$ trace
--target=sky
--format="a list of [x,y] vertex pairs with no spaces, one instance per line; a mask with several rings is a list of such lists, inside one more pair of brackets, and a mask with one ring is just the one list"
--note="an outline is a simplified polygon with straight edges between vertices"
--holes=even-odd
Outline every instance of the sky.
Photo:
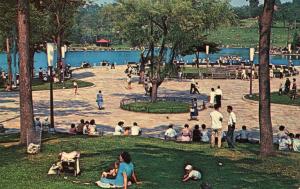
[[[249,3],[245,0],[231,0],[231,4],[234,6],[238,6],[236,7],[246,5]],[[95,0],[93,1],[100,3],[98,4],[111,3],[115,0]],[[293,0],[281,0],[282,3],[286,2],[290,2]],[[264,0],[260,0],[261,4],[263,1]]]

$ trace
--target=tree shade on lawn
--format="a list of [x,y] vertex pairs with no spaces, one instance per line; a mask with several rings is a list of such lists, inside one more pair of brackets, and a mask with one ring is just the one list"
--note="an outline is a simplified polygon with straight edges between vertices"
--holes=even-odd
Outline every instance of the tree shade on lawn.
[[[98,188],[93,183],[99,179],[100,173],[106,169],[110,163],[114,162],[122,151],[127,151],[131,154],[137,175],[139,180],[143,181],[142,185],[138,186],[134,185],[129,188],[134,189],[199,189],[201,182],[205,181],[211,183],[214,189],[220,189],[245,188],[249,189],[266,188],[278,189],[289,188],[298,188],[300,177],[299,169],[300,159],[300,153],[280,153],[275,157],[264,159],[258,158],[259,146],[252,144],[238,144],[235,152],[227,149],[210,149],[209,144],[186,144],[171,142],[167,142],[156,139],[149,139],[137,137],[107,137],[91,138],[87,137],[59,135],[48,137],[44,137],[42,152],[35,156],[27,156],[25,153],[26,149],[19,146],[3,147],[5,141],[17,141],[19,136],[8,136],[0,136],[0,165],[1,188],[28,188],[35,189],[46,188],[51,189],[60,188],[69,189]],[[66,180],[63,176],[47,176],[47,172],[53,162],[57,161],[57,155],[62,151],[69,152],[73,150],[79,150],[81,153],[80,161],[82,172],[77,178],[67,175]],[[181,180],[185,163],[190,163],[202,171],[203,180],[184,183]],[[219,166],[217,162],[222,162],[224,166]],[[73,183],[73,181],[80,181],[81,184]],[[85,182],[90,182],[90,185],[84,185]]]

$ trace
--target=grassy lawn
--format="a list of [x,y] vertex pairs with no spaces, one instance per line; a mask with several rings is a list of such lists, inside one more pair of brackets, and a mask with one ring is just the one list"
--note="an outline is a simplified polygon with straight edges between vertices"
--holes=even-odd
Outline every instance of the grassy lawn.
[[[208,36],[208,39],[222,45],[234,47],[256,47],[258,44],[259,35],[258,30],[258,26],[257,19],[245,19],[247,20],[242,20],[240,21],[240,25],[236,26],[222,27],[216,30],[210,32]],[[286,28],[272,28],[272,33],[271,42],[273,46],[282,47],[283,47],[287,45],[287,35],[288,33]],[[282,27],[284,23],[277,23],[273,25],[276,27]],[[292,39],[294,32],[295,31],[291,31],[291,39]],[[300,31],[298,28],[298,32]]]
[[[289,95],[279,95],[278,92],[272,92],[271,95],[271,103],[280,104],[296,106],[300,106],[300,99],[299,94],[295,100],[291,100],[291,99]],[[259,98],[258,94],[254,94],[251,98],[247,94],[245,97],[246,99],[258,101],[259,99]]]
[[[278,153],[276,157],[272,157],[268,159],[261,159],[258,155],[258,145],[250,144],[239,144],[236,151],[231,151],[227,149],[210,149],[209,144],[184,144],[172,142],[166,142],[156,139],[151,139],[127,137],[114,137],[84,138],[77,136],[68,137],[61,135],[45,139],[41,153],[35,156],[26,155],[24,147],[17,146],[3,147],[4,141],[0,138],[0,178],[1,188],[29,188],[33,189],[50,188],[98,188],[92,184],[91,185],[77,184],[71,181],[79,180],[81,183],[86,182],[93,182],[99,179],[99,172],[103,171],[111,162],[115,161],[119,153],[125,150],[131,154],[139,180],[143,181],[143,185],[129,187],[133,189],[199,189],[201,182],[205,181],[211,183],[214,189],[268,189],[297,189],[300,185],[300,173],[299,169],[300,161],[300,154],[292,153]],[[81,175],[76,178],[72,176],[68,176],[64,180],[64,176],[47,176],[47,172],[52,163],[56,161],[58,153],[62,151],[71,151],[76,150],[81,151],[81,167],[82,171]],[[202,181],[194,181],[186,183],[181,182],[181,178],[183,171],[183,165],[188,162],[191,163],[202,171],[203,177]],[[217,162],[222,162],[224,166],[219,166]],[[15,136],[13,136],[8,138],[13,141]]]
[[189,104],[187,103],[182,102],[164,101],[158,101],[153,103],[151,102],[137,102],[121,106],[123,107],[120,107],[126,110],[138,112],[158,113],[184,113],[189,112]]
[[203,73],[207,73],[208,72],[208,68],[199,67],[201,68],[193,67],[184,67],[182,71],[184,74],[189,73],[194,73],[198,74],[199,72]]
[[[50,88],[50,84],[48,82],[44,82],[40,80],[36,79],[34,79],[32,85],[32,90],[34,91],[49,90]],[[94,85],[93,83],[80,80],[68,80],[66,81],[65,82],[65,89],[69,89],[73,88],[73,81],[76,81],[78,85],[79,88],[92,86]],[[62,89],[63,88],[63,84],[61,83],[53,83],[53,88],[54,90],[58,89]],[[2,85],[1,89],[0,87],[0,92],[6,91],[5,90]]]

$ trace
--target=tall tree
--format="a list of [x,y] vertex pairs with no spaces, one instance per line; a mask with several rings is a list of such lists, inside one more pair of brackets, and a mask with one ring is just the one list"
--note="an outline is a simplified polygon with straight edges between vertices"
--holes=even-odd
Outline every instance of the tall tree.
[[32,83],[30,65],[30,56],[29,49],[30,35],[29,30],[30,32],[29,7],[29,0],[18,0],[17,8],[18,28],[19,35],[18,42],[19,51],[20,67],[20,117],[21,135],[20,140],[21,144],[26,144],[27,140],[27,134],[28,128],[32,127],[34,123],[33,118],[33,111],[32,88]]
[[[212,29],[218,26],[219,24],[228,22],[229,18],[234,18],[228,2],[220,0],[213,1],[207,0],[189,0],[185,1],[179,0],[166,1],[156,0],[148,1],[150,0],[118,0],[115,5],[110,5],[106,8],[111,8],[111,17],[110,17],[115,24],[115,30],[120,32],[121,36],[129,41],[133,46],[146,47],[147,49],[142,56],[142,65],[146,62],[150,61],[150,79],[152,83],[152,101],[155,101],[157,97],[157,90],[164,80],[164,78],[168,75],[170,70],[174,70],[172,66],[173,59],[179,55],[182,48],[185,48],[184,43],[188,43],[192,40],[198,40],[193,36],[199,36],[204,35],[206,29]],[[167,57],[168,53],[167,54],[168,49],[171,49],[171,53],[170,57]],[[164,67],[163,63],[166,63]]]
[[272,155],[273,151],[273,136],[271,116],[270,93],[270,80],[269,67],[270,57],[269,55],[270,49],[271,27],[272,25],[275,0],[264,0],[264,6],[262,14],[259,19],[259,31],[260,35],[259,42],[259,97],[260,95],[259,102],[259,113],[260,135],[260,142],[261,140],[260,148],[260,152],[262,156],[268,156]]
[[8,83],[10,90],[12,89],[12,65],[11,50],[13,35],[13,29],[16,25],[16,19],[15,8],[16,0],[13,0],[9,1],[0,1],[0,11],[1,9],[0,16],[0,34],[5,41],[3,44],[4,44],[7,57],[7,61]]

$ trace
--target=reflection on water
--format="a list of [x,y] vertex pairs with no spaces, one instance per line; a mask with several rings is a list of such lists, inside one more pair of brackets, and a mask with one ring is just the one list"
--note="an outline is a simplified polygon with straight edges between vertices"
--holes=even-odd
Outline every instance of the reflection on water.
[[[88,62],[94,65],[104,60],[117,63],[119,65],[125,64],[128,62],[138,62],[140,58],[140,51],[70,51],[66,53],[66,57],[65,62],[70,65],[76,67],[80,66],[83,61]],[[214,62],[221,56],[230,56],[234,55],[239,56],[244,58],[242,59],[249,59],[249,48],[224,48],[219,52],[214,54],[210,54],[209,57],[212,62]],[[47,68],[47,62],[46,55],[43,51],[35,54],[34,60],[34,64],[36,71],[40,67]],[[288,64],[289,57],[279,55],[281,56],[271,56],[271,63],[277,65],[284,64]],[[6,70],[7,70],[6,55],[5,53],[0,53],[0,68]],[[291,58],[295,66],[300,66],[300,56],[292,56]],[[189,55],[182,58],[186,61],[191,62],[196,57],[193,55]],[[200,58],[204,58],[208,57],[204,54],[201,54]],[[255,63],[259,62],[258,61],[258,56],[255,57]]]

